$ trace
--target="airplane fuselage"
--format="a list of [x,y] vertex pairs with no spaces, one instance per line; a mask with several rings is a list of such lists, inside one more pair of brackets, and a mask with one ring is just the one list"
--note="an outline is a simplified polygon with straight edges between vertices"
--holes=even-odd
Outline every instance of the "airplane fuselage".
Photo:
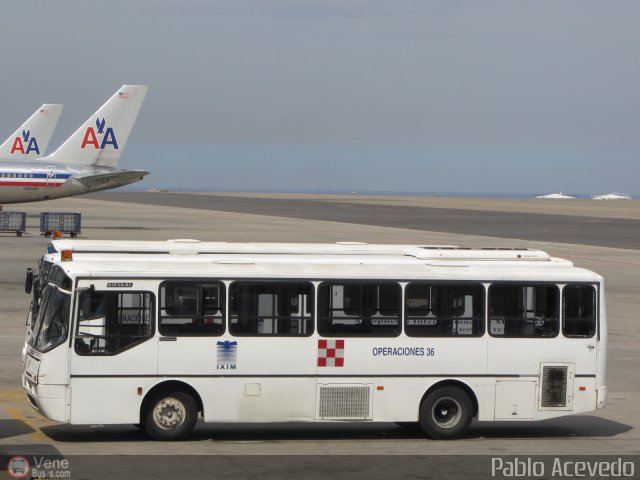
[[[34,202],[71,196],[118,187],[136,182],[141,178],[122,178],[121,174],[123,170],[106,167],[67,165],[38,161],[30,161],[18,164],[14,162],[0,161],[0,205],[4,204]],[[77,180],[96,175],[102,175],[109,177],[107,181],[90,183],[86,183]]]

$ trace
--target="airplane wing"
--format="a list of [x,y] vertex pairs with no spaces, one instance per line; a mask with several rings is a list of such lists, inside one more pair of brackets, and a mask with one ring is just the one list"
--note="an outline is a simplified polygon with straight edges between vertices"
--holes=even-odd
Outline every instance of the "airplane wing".
[[72,182],[88,189],[88,191],[95,191],[122,186],[142,180],[144,176],[148,175],[149,171],[139,170],[127,170],[118,172],[80,176],[74,176],[70,178]]

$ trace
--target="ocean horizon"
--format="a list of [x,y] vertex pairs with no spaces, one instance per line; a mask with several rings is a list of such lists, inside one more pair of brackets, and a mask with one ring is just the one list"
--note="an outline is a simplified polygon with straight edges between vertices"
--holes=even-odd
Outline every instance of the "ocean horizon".
[[[557,192],[475,192],[452,192],[444,191],[440,192],[430,191],[392,191],[370,190],[351,191],[343,190],[281,189],[221,189],[189,188],[173,186],[150,187],[135,185],[112,190],[117,191],[142,192],[155,190],[179,193],[242,193],[291,194],[330,195],[394,196],[403,197],[450,197],[516,199],[526,199]],[[562,192],[563,194],[580,199],[591,199],[592,196],[605,194],[613,192],[594,192],[586,193]],[[640,194],[633,194],[623,193],[636,199]]]

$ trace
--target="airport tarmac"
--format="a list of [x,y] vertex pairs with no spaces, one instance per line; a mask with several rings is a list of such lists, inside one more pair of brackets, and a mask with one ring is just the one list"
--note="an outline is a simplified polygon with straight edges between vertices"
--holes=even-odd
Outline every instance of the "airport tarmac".
[[[523,204],[477,199],[467,201],[438,198],[435,206],[425,201],[367,197],[325,196],[318,198],[294,198],[286,195],[192,194],[113,192],[46,202],[5,206],[5,211],[28,211],[28,235],[21,238],[0,232],[0,261],[3,266],[0,323],[0,453],[24,454],[41,449],[68,455],[156,455],[170,452],[175,455],[412,455],[640,455],[640,334],[637,327],[637,314],[640,310],[640,226],[636,201],[606,202],[589,213],[589,205]],[[38,235],[38,214],[42,211],[77,211],[83,214],[81,238],[163,240],[169,238],[196,238],[204,241],[311,242],[361,241],[370,243],[441,244],[468,246],[521,246],[541,249],[605,276],[609,330],[608,407],[592,413],[535,423],[475,423],[466,438],[454,441],[434,441],[423,438],[418,432],[391,424],[359,424],[199,425],[190,440],[169,445],[150,441],[133,426],[70,426],[43,419],[27,405],[20,387],[21,362],[20,353],[29,298],[23,291],[25,268],[36,265],[49,240]],[[577,235],[570,232],[579,222],[581,218],[586,226]],[[490,216],[496,220],[488,229],[485,224]]]
[[446,201],[438,197],[421,199],[411,198],[340,196],[261,195],[257,196],[218,194],[210,195],[177,193],[104,192],[90,195],[89,198],[106,199],[128,203],[149,204],[262,215],[398,228],[405,228],[409,224],[412,230],[523,239],[549,242],[594,245],[640,250],[640,220],[637,216],[639,201],[618,201],[618,209],[609,201],[580,200],[569,202],[529,199],[515,199],[510,202],[504,200],[452,199],[448,208]]

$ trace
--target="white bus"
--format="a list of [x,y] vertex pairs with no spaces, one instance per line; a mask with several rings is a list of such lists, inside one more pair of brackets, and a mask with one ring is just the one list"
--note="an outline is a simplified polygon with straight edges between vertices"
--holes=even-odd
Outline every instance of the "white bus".
[[472,420],[539,420],[603,408],[606,402],[606,319],[603,280],[599,275],[536,250],[413,246],[254,244],[226,244],[224,251],[158,252],[154,255],[138,251],[85,254],[65,250],[50,260],[28,342],[22,383],[31,406],[50,419],[76,424],[140,424],[153,439],[171,440],[187,438],[200,415],[206,422],[285,422],[289,421],[416,422],[433,438],[453,438],[463,435]]

